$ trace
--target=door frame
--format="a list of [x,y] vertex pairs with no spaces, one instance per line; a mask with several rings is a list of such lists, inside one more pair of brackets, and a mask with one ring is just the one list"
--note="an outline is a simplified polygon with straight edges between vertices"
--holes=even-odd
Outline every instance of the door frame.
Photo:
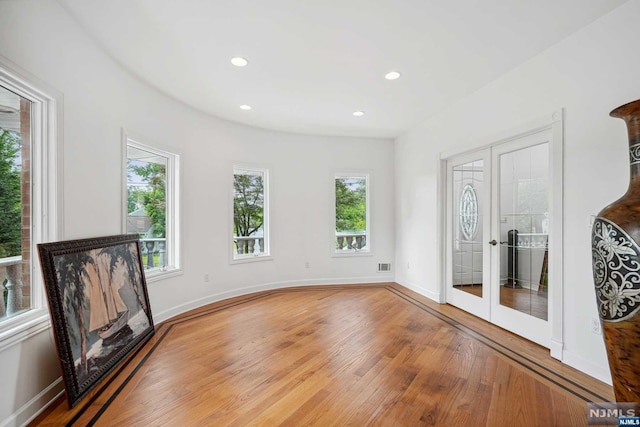
[[458,144],[461,148],[440,153],[438,164],[438,201],[437,218],[438,266],[437,276],[439,285],[438,302],[446,304],[447,280],[447,207],[449,196],[447,192],[447,160],[454,156],[481,150],[528,136],[549,129],[551,137],[549,143],[550,156],[549,173],[550,198],[549,203],[549,265],[548,269],[549,279],[549,314],[548,319],[551,335],[549,341],[550,355],[556,359],[563,360],[564,329],[563,325],[564,251],[564,199],[563,192],[564,186],[563,155],[564,149],[563,110],[560,109],[540,118],[502,132],[492,137],[486,137],[473,143]]

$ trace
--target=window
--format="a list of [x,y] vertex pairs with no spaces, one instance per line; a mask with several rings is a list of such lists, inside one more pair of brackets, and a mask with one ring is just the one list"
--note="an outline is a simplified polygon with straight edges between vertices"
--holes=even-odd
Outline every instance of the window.
[[234,167],[233,174],[234,178],[233,183],[233,260],[247,260],[263,258],[270,256],[269,243],[268,175],[268,170],[251,168]]
[[57,190],[58,182],[57,177],[56,114],[56,99],[41,90],[35,82],[22,77],[25,73],[12,70],[0,60],[0,348],[47,327],[48,314],[44,302],[44,289],[38,262],[33,262],[36,257],[36,243],[55,240],[57,236]]
[[335,242],[334,252],[338,255],[348,255],[371,252],[370,218],[369,183],[370,179],[368,173],[337,173],[335,177]]
[[159,277],[176,271],[180,268],[179,247],[179,204],[178,199],[179,155],[142,144],[131,138],[125,136],[127,157],[126,166],[126,233],[140,235],[143,263],[147,278]]
[[30,143],[31,131],[30,126],[31,102],[1,86],[0,89],[0,218],[0,272],[3,282],[3,299],[0,305],[0,314],[11,317],[31,308],[31,285],[29,276],[31,231],[30,226],[31,208],[30,199],[31,195],[29,162],[30,156]]

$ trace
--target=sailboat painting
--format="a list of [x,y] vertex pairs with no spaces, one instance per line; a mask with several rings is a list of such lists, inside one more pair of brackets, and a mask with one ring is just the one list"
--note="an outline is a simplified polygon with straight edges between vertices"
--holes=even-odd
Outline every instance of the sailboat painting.
[[98,238],[39,244],[38,248],[58,354],[62,368],[68,402],[70,407],[76,404],[110,372],[121,362],[153,336],[154,329],[143,268],[139,241],[137,235],[119,235]]

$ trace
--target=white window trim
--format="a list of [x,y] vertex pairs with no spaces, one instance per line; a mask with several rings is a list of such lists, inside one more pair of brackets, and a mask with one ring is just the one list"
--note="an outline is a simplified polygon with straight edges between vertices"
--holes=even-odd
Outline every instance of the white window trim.
[[[332,257],[340,258],[345,257],[361,257],[374,255],[374,240],[373,225],[371,221],[372,201],[371,194],[373,190],[373,173],[369,170],[343,170],[339,171],[334,171],[331,183],[333,195],[331,209],[332,219],[331,221],[332,227],[330,240],[331,244],[330,249]],[[366,233],[366,250],[358,251],[338,251],[336,248],[336,217],[335,204],[336,200],[335,187],[335,182],[336,178],[362,178],[365,177],[366,193],[366,222],[367,226]]]
[[166,220],[167,268],[156,268],[144,271],[147,282],[154,282],[183,274],[182,265],[182,255],[180,198],[181,190],[180,182],[181,154],[178,150],[158,145],[151,145],[139,142],[146,139],[122,128],[122,180],[122,213],[121,228],[123,233],[127,233],[127,189],[126,185],[128,156],[127,151],[128,146],[155,153],[167,158],[166,179],[166,195],[167,211]]
[[[261,165],[257,165],[242,163],[234,163],[232,166],[230,188],[230,208],[229,212],[230,218],[229,234],[230,250],[229,261],[231,265],[274,260],[271,249],[270,206],[270,168]],[[263,254],[254,254],[244,255],[237,258],[236,257],[233,245],[233,240],[235,236],[234,227],[234,176],[237,171],[242,171],[262,173],[264,177],[263,181],[264,195],[264,212],[263,235],[265,246],[265,250]]]
[[31,309],[26,312],[4,320],[0,324],[0,351],[12,345],[23,341],[49,327],[50,323],[42,275],[36,245],[40,243],[58,240],[63,235],[62,208],[63,193],[62,170],[62,130],[58,125],[62,120],[62,95],[57,91],[0,55],[0,84],[24,98],[32,101],[31,122],[32,137],[31,152],[31,228]]

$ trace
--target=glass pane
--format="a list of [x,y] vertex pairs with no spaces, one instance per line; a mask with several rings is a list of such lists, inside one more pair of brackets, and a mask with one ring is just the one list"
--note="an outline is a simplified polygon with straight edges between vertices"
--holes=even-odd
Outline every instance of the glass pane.
[[484,181],[483,160],[479,160],[453,167],[453,270],[452,274],[454,287],[482,298],[483,292],[483,216],[482,216]]
[[265,235],[264,230],[265,210],[264,172],[260,171],[235,169],[234,174],[234,235],[233,239],[234,251],[234,258],[242,258],[261,255],[265,255]]
[[367,249],[367,207],[366,205],[367,177],[335,177],[335,198],[336,252],[347,252],[366,251]]
[[158,268],[163,269],[167,266],[166,251],[166,226],[167,204],[166,193],[167,171],[168,158],[136,147],[128,146],[127,151],[128,156],[127,171],[127,232],[140,235],[144,269]]
[[501,155],[499,159],[500,175],[499,203],[500,215],[500,304],[545,320],[548,316],[548,223],[548,144],[546,143]]
[[31,124],[30,120],[31,102],[0,86],[0,297],[0,318],[10,317],[31,308],[30,264],[31,248],[31,177],[30,164]]

